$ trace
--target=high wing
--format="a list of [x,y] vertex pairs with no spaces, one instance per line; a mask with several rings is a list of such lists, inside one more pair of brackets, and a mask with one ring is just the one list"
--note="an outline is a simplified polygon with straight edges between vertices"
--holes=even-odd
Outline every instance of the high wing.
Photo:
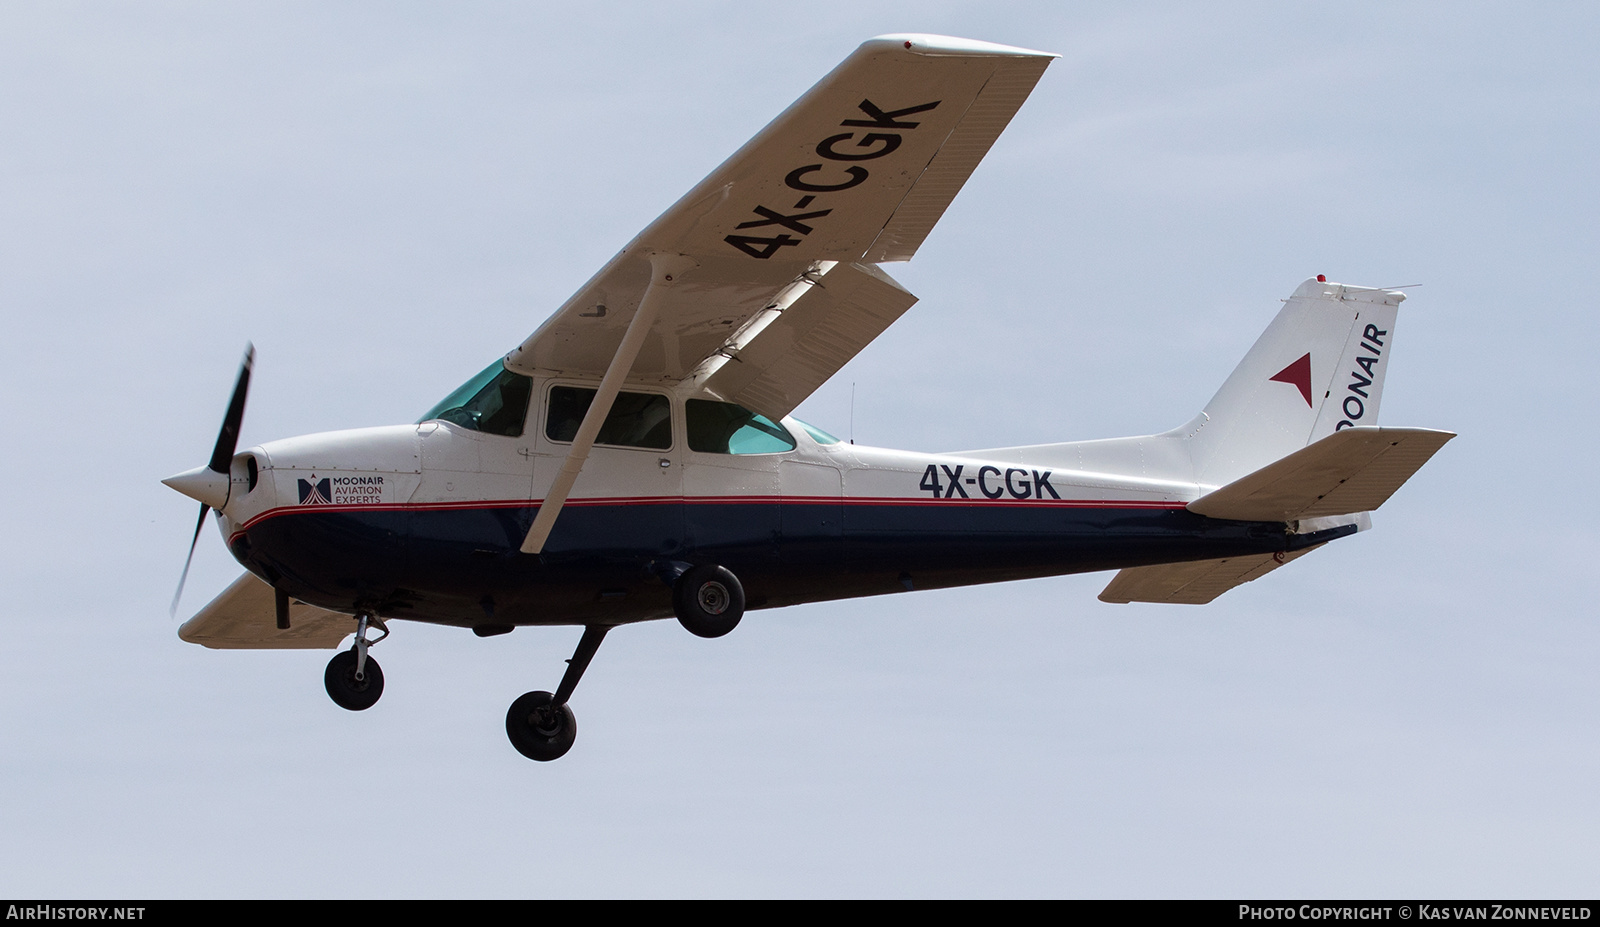
[[289,606],[290,627],[282,631],[277,626],[274,588],[252,574],[246,572],[179,628],[181,640],[214,649],[335,649],[356,629],[351,616],[294,601]]
[[[518,372],[596,377],[610,371],[663,255],[676,258],[672,287],[663,289],[624,378],[674,386],[695,378],[708,390],[773,417],[785,415],[916,300],[872,264],[909,260],[1039,79],[1053,55],[975,41],[927,35],[890,35],[869,40],[634,239],[505,360]],[[759,366],[732,376],[717,371],[741,351]],[[796,302],[807,303],[808,323],[784,323],[774,318]],[[802,361],[786,357],[783,347],[808,340]],[[806,295],[820,289],[830,291],[828,299]]]

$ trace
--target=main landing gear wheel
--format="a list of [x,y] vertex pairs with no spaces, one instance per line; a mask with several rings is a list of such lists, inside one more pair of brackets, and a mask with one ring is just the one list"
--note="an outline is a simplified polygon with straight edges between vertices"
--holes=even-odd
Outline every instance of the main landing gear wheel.
[[358,656],[356,648],[336,654],[329,662],[325,674],[325,687],[330,698],[339,706],[350,711],[362,711],[375,705],[382,694],[384,683],[382,672],[377,662],[369,656],[359,679],[357,674]]
[[524,756],[535,761],[552,761],[562,756],[572,747],[576,734],[575,716],[567,704],[579,681],[609,629],[603,625],[590,625],[585,628],[556,692],[535,691],[526,693],[513,702],[507,713],[506,726],[508,737],[515,749]]
[[676,582],[673,589],[674,610],[681,624],[692,633],[703,638],[721,637],[734,629],[741,620],[745,605],[745,596],[741,585],[732,572],[721,566],[703,565],[688,570]]
[[576,735],[576,723],[574,714],[566,704],[556,705],[552,693],[541,691],[527,692],[513,702],[507,713],[506,726],[508,737],[516,750],[527,758],[538,761],[552,761],[564,755],[572,746]]

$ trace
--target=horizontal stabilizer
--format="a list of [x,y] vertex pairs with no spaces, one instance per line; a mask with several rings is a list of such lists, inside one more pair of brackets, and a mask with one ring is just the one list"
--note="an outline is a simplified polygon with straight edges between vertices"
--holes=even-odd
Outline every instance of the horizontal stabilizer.
[[1340,430],[1212,492],[1189,504],[1188,510],[1210,517],[1239,520],[1288,521],[1376,510],[1455,434],[1431,429],[1376,427],[1351,427]]
[[1319,544],[1296,551],[1248,555],[1237,557],[1126,568],[1118,573],[1098,597],[1102,601],[1115,604],[1138,602],[1170,604],[1206,604],[1234,587],[1256,579],[1286,563],[1323,546]]
[[181,640],[214,649],[337,649],[346,637],[356,630],[353,617],[290,600],[290,629],[278,630],[276,622],[275,594],[272,587],[252,574],[246,572],[178,629]]

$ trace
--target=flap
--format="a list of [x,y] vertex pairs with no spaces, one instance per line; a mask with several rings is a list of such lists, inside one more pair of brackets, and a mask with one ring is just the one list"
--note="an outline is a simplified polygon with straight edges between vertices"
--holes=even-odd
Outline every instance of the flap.
[[826,264],[783,292],[702,366],[705,388],[720,397],[778,421],[787,415],[914,304],[918,299],[874,265]]
[[181,640],[214,649],[338,649],[346,637],[356,632],[352,616],[290,600],[290,630],[279,630],[276,625],[275,593],[272,587],[251,573],[245,573],[179,628]]

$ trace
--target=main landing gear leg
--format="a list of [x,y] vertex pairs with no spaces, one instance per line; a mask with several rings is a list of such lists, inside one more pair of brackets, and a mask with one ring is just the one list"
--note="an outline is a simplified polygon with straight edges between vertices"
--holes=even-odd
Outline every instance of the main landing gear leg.
[[[339,653],[330,660],[325,672],[325,687],[331,699],[342,708],[353,711],[368,709],[380,699],[384,685],[382,672],[377,661],[367,656],[369,648],[387,637],[390,633],[381,618],[368,612],[359,613],[356,638],[351,650]],[[369,625],[378,628],[383,634],[370,642],[366,636]]]
[[586,627],[555,694],[538,690],[526,693],[513,702],[507,713],[506,726],[508,737],[516,750],[526,757],[538,761],[549,761],[559,758],[571,748],[576,736],[576,718],[567,703],[610,626],[591,625]]

